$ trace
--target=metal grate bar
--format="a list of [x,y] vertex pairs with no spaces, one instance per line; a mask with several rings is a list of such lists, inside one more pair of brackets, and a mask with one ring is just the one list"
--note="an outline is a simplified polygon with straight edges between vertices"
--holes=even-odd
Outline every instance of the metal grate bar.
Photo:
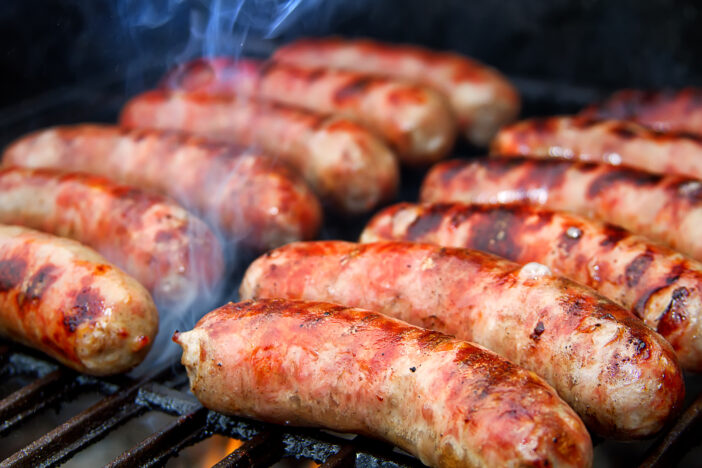
[[1,463],[0,467],[43,467],[56,465],[66,460],[76,452],[86,446],[104,437],[114,428],[128,419],[137,415],[146,409],[134,402],[139,387],[135,385],[127,389],[101,400],[90,408],[80,413],[55,429],[16,453]]
[[664,468],[674,466],[680,461],[691,448],[699,443],[699,431],[702,427],[702,393],[688,408],[659,442],[650,449],[640,468]]
[[111,468],[128,468],[136,466],[144,467],[157,466],[187,446],[200,440],[205,431],[207,411],[203,406],[200,409],[180,417],[174,422],[170,424],[163,430],[152,435],[133,448],[125,452],[107,466]]
[[4,433],[23,420],[64,397],[73,387],[74,375],[62,370],[58,370],[36,380],[6,397],[0,401],[0,434]]
[[284,453],[283,442],[279,434],[275,432],[264,432],[256,435],[233,452],[212,467],[215,468],[262,468],[270,466],[274,462],[281,459]]
[[338,452],[327,459],[319,468],[350,468],[355,466],[356,462],[357,450],[354,445],[348,444],[350,445],[344,445]]

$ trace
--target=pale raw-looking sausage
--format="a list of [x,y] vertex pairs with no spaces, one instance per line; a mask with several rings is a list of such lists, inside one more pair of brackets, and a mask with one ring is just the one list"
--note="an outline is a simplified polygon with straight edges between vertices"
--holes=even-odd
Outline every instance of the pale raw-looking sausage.
[[75,241],[53,236],[17,226],[0,225],[0,335],[38,349],[77,371],[95,375],[106,375],[127,371],[141,362],[151,347],[158,328],[158,314],[150,295],[137,281],[109,263],[97,253]]
[[486,146],[500,127],[516,118],[520,109],[520,95],[504,76],[494,69],[467,57],[454,53],[432,50],[412,45],[386,43],[365,39],[322,38],[297,40],[278,49],[272,57],[277,61],[307,66],[324,66],[355,70],[406,79],[433,87],[447,96],[462,132],[468,140],[477,145]]
[[248,269],[242,282],[240,293],[243,299],[280,297],[290,299],[319,300],[367,308],[425,327],[475,342],[538,374],[551,384],[594,431],[606,436],[625,439],[649,436],[659,430],[680,406],[684,392],[682,374],[673,350],[665,340],[629,312],[586,287],[564,278],[551,275],[545,266],[533,263],[524,266],[478,251],[407,242],[384,242],[361,244],[337,241],[319,241],[289,244],[274,250],[256,260]]
[[541,378],[478,346],[368,311],[319,302],[264,300],[225,305],[204,316],[192,331],[174,334],[174,340],[184,348],[182,362],[187,368],[192,391],[205,406],[220,412],[246,416],[280,424],[326,427],[337,431],[354,432],[385,439],[416,455],[422,462],[435,467],[483,467],[510,466],[589,467],[593,451],[588,433],[576,415]]
[[32,169],[13,167],[0,170],[0,223],[21,225],[57,235],[72,238],[91,247],[141,282],[153,295],[158,305],[175,305],[186,307],[213,290],[223,275],[224,261],[220,243],[205,223],[168,198],[129,186],[120,185],[102,177],[81,173],[68,173],[47,169]]
[[397,153],[401,161],[410,165],[426,165],[443,158],[452,148],[456,135],[456,123],[446,100],[441,94],[429,88],[411,83],[370,74],[323,67],[313,68],[278,63],[220,58],[190,62],[170,72],[163,81],[165,87],[221,94],[226,94],[231,92],[299,107],[325,114],[334,114],[355,120],[385,139]]
[[138,95],[128,102],[121,113],[121,124],[127,127],[174,129],[201,135],[208,138],[246,146],[256,146],[290,164],[303,176],[325,204],[342,213],[357,214],[366,212],[395,195],[399,181],[398,163],[392,151],[378,138],[359,124],[344,118],[323,115],[279,104],[257,101],[230,94],[217,96],[194,92],[163,91],[157,90]]
[[547,265],[551,270],[588,286],[630,310],[671,343],[683,368],[695,371],[702,371],[702,264],[672,250],[617,227],[565,212],[553,211],[531,205],[491,205],[456,203],[418,204],[404,203],[392,206],[378,213],[367,225],[361,236],[361,241],[399,240],[435,243],[441,245],[482,250],[522,264],[537,262]]
[[34,168],[48,168],[97,174],[129,185],[155,190],[170,196],[200,214],[229,239],[241,240],[257,249],[264,250],[294,241],[310,239],[316,235],[321,223],[321,208],[317,199],[301,178],[283,164],[266,155],[175,132],[152,130],[129,130],[115,126],[82,124],[74,126],[54,127],[38,131],[20,138],[7,148],[3,156],[3,164]]

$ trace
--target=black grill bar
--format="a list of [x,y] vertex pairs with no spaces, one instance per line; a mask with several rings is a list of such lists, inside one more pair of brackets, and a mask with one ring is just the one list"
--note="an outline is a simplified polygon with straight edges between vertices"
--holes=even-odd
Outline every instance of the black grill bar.
[[355,466],[356,458],[357,454],[355,445],[348,444],[343,446],[336,454],[330,457],[322,464],[320,468],[350,468]]
[[150,436],[135,447],[125,452],[107,466],[111,468],[130,468],[136,466],[144,467],[159,466],[173,455],[178,453],[181,449],[202,439],[205,433],[205,427],[207,411],[203,406],[195,411],[180,417],[174,422],[170,424],[163,430]]
[[233,452],[216,464],[213,468],[264,468],[269,466],[283,457],[284,452],[282,439],[279,433],[272,431],[267,431],[256,435]]

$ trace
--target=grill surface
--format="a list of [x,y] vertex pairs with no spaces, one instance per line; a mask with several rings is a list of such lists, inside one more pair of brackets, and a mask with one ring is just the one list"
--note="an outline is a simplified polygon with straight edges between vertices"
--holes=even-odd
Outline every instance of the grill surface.
[[[12,343],[0,341],[0,380],[22,377],[31,382],[0,400],[0,440],[45,410],[59,406],[86,392],[98,392],[101,398],[97,403],[76,415],[1,462],[0,467],[38,467],[59,465],[83,449],[105,437],[115,428],[149,411],[163,412],[176,417],[174,421],[159,429],[112,461],[108,467],[160,466],[187,447],[217,434],[244,441],[243,445],[217,463],[216,467],[266,467],[284,458],[311,459],[325,467],[409,467],[422,466],[415,458],[393,450],[392,446],[360,436],[348,439],[317,430],[277,426],[240,418],[229,417],[204,409],[187,389],[187,377],[182,367],[175,361],[139,380],[123,376],[115,378],[97,378],[78,374],[51,362],[33,351]],[[116,81],[111,77],[93,80],[88,86],[58,90],[11,109],[0,110],[0,148],[26,132],[50,125],[94,121],[113,122],[128,95],[138,91],[128,83],[155,83],[163,69],[140,72],[139,77]],[[688,408],[660,438],[637,449],[628,451],[623,444],[598,441],[594,465],[617,466],[626,463],[632,466],[659,467],[673,466],[700,443],[696,432],[702,427],[702,394]],[[603,95],[598,90],[555,85],[533,80],[514,78],[525,99],[523,116],[572,112]],[[356,239],[366,220],[328,218],[323,231],[323,238]],[[415,200],[423,173],[404,171],[400,200]],[[696,376],[687,376],[688,395],[696,396],[702,386],[702,380]],[[459,147],[454,155],[477,154],[476,148]],[[236,290],[239,282],[234,278],[230,291]],[[608,458],[613,453],[618,453],[616,462]]]

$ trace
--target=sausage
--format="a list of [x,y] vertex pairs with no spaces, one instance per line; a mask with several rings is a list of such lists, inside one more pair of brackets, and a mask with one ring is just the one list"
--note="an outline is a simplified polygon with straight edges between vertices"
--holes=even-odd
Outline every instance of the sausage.
[[0,225],[0,335],[38,349],[66,365],[80,372],[96,375],[104,375],[125,372],[141,362],[151,347],[158,328],[158,314],[151,296],[137,281],[109,263],[94,251],[72,240],[57,237],[20,227]]
[[514,120],[520,112],[520,96],[512,84],[496,70],[467,57],[455,53],[439,52],[412,45],[389,44],[366,39],[351,40],[338,38],[297,40],[278,49],[273,56],[274,61],[305,66],[326,66],[354,70],[409,80],[433,87],[447,96],[462,132],[469,141],[480,146],[486,146],[501,126]]
[[397,153],[402,162],[411,165],[425,165],[443,158],[452,148],[456,135],[456,125],[448,104],[442,95],[432,89],[411,83],[369,74],[323,67],[311,68],[268,62],[264,63],[250,60],[218,59],[214,61],[200,60],[186,64],[170,72],[164,80],[164,87],[200,91],[218,94],[235,92],[261,99],[275,101],[325,114],[335,114],[355,120],[384,138]]
[[168,198],[125,185],[120,185],[102,177],[80,173],[63,173],[55,170],[9,167],[0,170],[0,223],[21,225],[64,237],[72,238],[91,247],[141,282],[151,292],[158,305],[186,307],[213,290],[224,273],[222,249],[214,233],[200,220]]
[[650,91],[633,90],[629,89],[616,92],[602,102],[593,104],[580,113],[585,116],[599,118],[629,120],[637,122],[653,129],[665,131],[688,132],[698,134],[702,133],[702,89],[689,87],[678,90]]
[[406,242],[384,242],[363,244],[335,241],[290,243],[257,259],[248,269],[242,282],[240,293],[242,299],[279,298],[327,301],[367,308],[421,326],[477,343],[538,374],[554,387],[592,429],[601,435],[623,439],[645,437],[657,432],[680,406],[684,392],[682,374],[671,346],[626,310],[585,287],[564,278],[553,276],[543,265],[531,264],[524,267],[492,255],[475,251]]
[[378,138],[361,126],[347,119],[322,115],[282,105],[250,100],[233,95],[215,96],[199,93],[156,90],[141,94],[127,103],[121,114],[121,125],[132,128],[143,127],[182,130],[202,135],[206,137],[247,146],[256,146],[285,161],[298,170],[326,204],[343,213],[358,214],[366,212],[395,195],[399,182],[398,163],[392,151]]
[[605,224],[565,212],[553,211],[530,205],[485,205],[454,203],[421,205],[402,203],[383,210],[370,220],[361,236],[361,242],[373,242],[383,240],[399,240],[425,242],[448,246],[482,250],[522,264],[533,262],[544,264],[553,271],[590,287],[628,309],[659,333],[672,345],[682,366],[691,371],[702,371],[702,264],[678,253],[613,225]]
[[35,168],[41,167],[93,173],[135,186],[152,189],[170,196],[186,206],[193,208],[228,237],[243,241],[257,249],[264,250],[294,241],[314,238],[321,224],[321,208],[317,199],[301,178],[281,163],[268,156],[178,133],[153,130],[127,130],[115,126],[85,124],[44,129],[23,137],[12,144],[3,154],[3,164]]
[[661,174],[676,174],[702,179],[702,137],[689,134],[657,132],[632,122],[609,120],[597,120],[581,117],[559,116],[529,119],[501,128],[491,146],[491,154],[506,156],[525,156],[548,159],[552,157],[585,161],[602,162],[616,166],[620,165]]
[[420,196],[422,202],[441,202],[456,201],[474,203],[503,203],[526,202],[542,205],[549,209],[569,211],[617,225],[660,243],[702,262],[702,236],[699,231],[702,224],[702,181],[678,176],[657,175],[641,171],[604,165],[565,161],[541,161],[518,158],[493,158],[468,161],[457,160],[435,165],[423,180]]
[[204,316],[192,331],[175,334],[173,339],[183,347],[182,363],[186,366],[192,391],[206,408],[281,424],[327,427],[342,432],[354,432],[384,439],[416,455],[424,464],[439,467],[547,466],[562,467],[582,467],[591,465],[592,449],[589,434],[576,415],[541,378],[478,346],[365,310],[320,302],[265,300],[228,304]]

